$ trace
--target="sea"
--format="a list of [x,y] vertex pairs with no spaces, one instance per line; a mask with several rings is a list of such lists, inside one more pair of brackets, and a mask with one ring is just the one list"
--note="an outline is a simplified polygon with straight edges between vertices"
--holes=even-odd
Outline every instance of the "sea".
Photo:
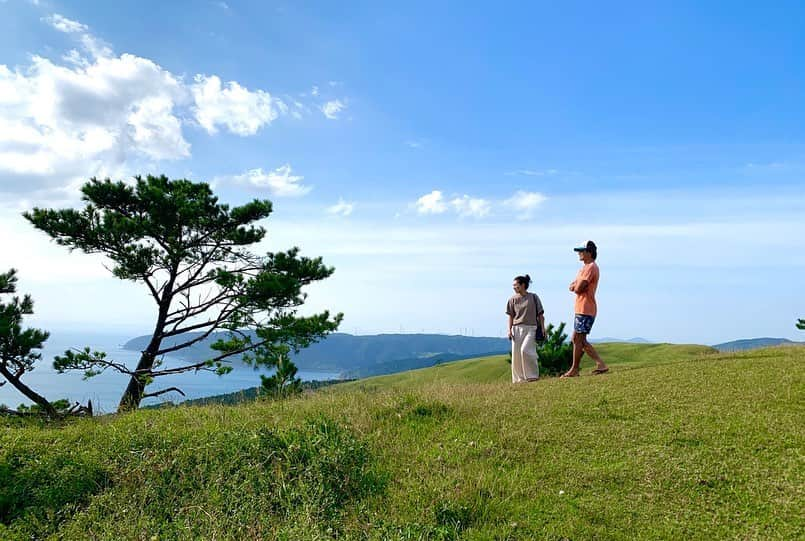
[[[94,351],[105,351],[107,359],[124,364],[130,368],[135,367],[141,352],[124,349],[123,344],[133,337],[119,335],[89,334],[54,331],[42,350],[42,359],[35,364],[35,369],[22,377],[23,382],[51,401],[66,398],[72,403],[78,402],[84,405],[91,399],[95,413],[111,413],[115,411],[130,377],[110,369],[101,374],[85,380],[81,371],[72,371],[59,374],[53,367],[53,358],[69,349],[82,349],[87,345]],[[205,397],[234,392],[244,389],[259,386],[261,382],[260,374],[270,375],[273,371],[264,369],[257,370],[235,360],[232,372],[222,376],[203,371],[164,376],[156,379],[145,392],[152,392],[169,387],[178,387],[184,392],[186,397],[174,391],[143,400],[142,406],[171,402],[176,403],[189,399]],[[22,404],[31,405],[29,401],[10,384],[0,385],[0,403],[13,409]],[[340,373],[299,370],[297,376],[304,381],[339,379]],[[179,359],[166,357],[162,368],[183,365]]]

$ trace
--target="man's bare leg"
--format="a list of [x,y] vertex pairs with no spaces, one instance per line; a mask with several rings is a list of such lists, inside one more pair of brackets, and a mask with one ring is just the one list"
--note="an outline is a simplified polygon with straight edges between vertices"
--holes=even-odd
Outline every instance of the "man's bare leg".
[[574,332],[572,336],[573,350],[573,360],[571,368],[561,377],[575,377],[579,375],[579,370],[581,359],[585,351],[584,347],[585,335]]
[[[600,356],[592,345],[587,340],[586,335],[581,335],[583,340],[583,351],[595,361],[597,371],[604,371],[608,370],[608,366],[604,363]],[[575,343],[574,348],[575,350]]]

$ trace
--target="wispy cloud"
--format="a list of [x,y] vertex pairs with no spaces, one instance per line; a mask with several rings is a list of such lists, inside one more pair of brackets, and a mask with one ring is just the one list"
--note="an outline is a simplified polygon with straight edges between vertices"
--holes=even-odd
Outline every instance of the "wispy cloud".
[[334,120],[338,119],[340,114],[342,110],[346,108],[346,104],[339,99],[335,99],[327,102],[323,105],[322,105],[320,109],[325,116],[329,119]]
[[421,196],[414,204],[416,211],[420,214],[441,214],[447,211],[448,208],[441,191],[437,190],[434,190],[428,194]]
[[424,148],[428,140],[425,139],[412,139],[404,141],[404,144],[410,148],[415,149],[419,149]]
[[520,190],[516,192],[512,197],[503,201],[503,205],[515,211],[516,215],[519,219],[528,219],[534,216],[537,208],[543,204],[547,199],[546,195],[536,192],[528,192]]
[[758,171],[781,170],[787,168],[789,164],[782,162],[772,162],[760,163],[750,162],[745,165],[745,169],[752,171]]
[[[104,58],[112,56],[113,52],[110,46],[89,32],[89,27],[86,25],[77,21],[69,19],[59,14],[53,14],[42,19],[58,31],[69,34],[77,34],[82,47],[95,59]],[[71,52],[72,57],[77,53]]]
[[464,217],[482,218],[488,216],[491,212],[491,202],[485,199],[479,198],[474,198],[464,194],[463,196],[454,198],[450,202],[451,206],[459,216]]
[[434,190],[422,196],[410,205],[419,215],[454,213],[459,217],[470,217],[478,219],[492,216],[496,209],[512,211],[518,219],[531,219],[538,207],[547,200],[546,196],[537,192],[518,191],[510,198],[503,200],[492,200],[467,194],[451,196],[447,199],[441,190]]
[[355,205],[353,202],[347,202],[340,197],[337,204],[331,206],[326,209],[329,214],[343,216],[345,217],[351,215],[354,209]]
[[557,175],[560,171],[556,169],[535,170],[531,169],[517,169],[519,170],[510,171],[505,174],[509,176],[533,176],[538,177]]
[[232,182],[237,184],[246,185],[262,190],[266,190],[271,194],[278,197],[297,197],[305,195],[311,191],[312,187],[302,183],[304,177],[300,175],[293,175],[291,167],[288,163],[272,171],[265,171],[261,168],[251,169],[242,174],[225,177],[219,177],[214,180],[216,184],[223,182]]
[[47,22],[56,30],[66,33],[79,33],[88,31],[88,26],[79,22],[67,18],[59,14],[54,14],[44,19]]

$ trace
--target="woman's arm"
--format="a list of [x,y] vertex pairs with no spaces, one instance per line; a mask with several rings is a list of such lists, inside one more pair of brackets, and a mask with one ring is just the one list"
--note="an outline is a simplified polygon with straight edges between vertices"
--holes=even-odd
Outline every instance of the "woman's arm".
[[510,315],[508,315],[508,328],[507,335],[509,340],[513,339],[512,326],[513,328],[513,317],[510,313]]

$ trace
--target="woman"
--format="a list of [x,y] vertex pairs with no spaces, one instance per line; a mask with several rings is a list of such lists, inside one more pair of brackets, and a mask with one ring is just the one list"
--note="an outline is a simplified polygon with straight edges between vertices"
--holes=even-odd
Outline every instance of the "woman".
[[507,302],[506,313],[508,317],[508,337],[512,342],[512,383],[518,383],[538,380],[539,376],[536,348],[536,333],[539,326],[545,337],[544,312],[542,304],[538,296],[527,291],[531,281],[530,275],[515,277],[513,283],[514,294]]

